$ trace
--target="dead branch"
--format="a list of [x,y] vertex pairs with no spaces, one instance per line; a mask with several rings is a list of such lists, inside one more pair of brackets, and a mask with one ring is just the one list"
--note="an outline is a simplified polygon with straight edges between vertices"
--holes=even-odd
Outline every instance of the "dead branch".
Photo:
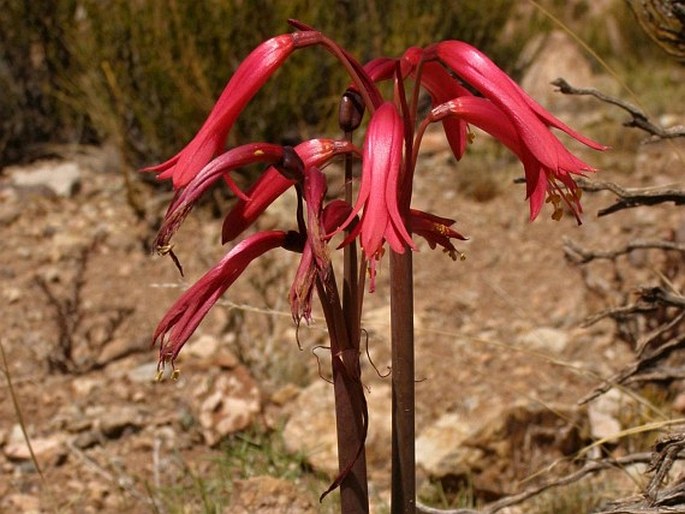
[[625,255],[635,250],[648,249],[655,249],[680,252],[685,253],[685,244],[661,240],[636,240],[616,249],[604,251],[594,250],[588,250],[583,248],[568,238],[564,238],[564,252],[567,258],[575,264],[585,264],[598,259],[612,260],[622,255]]
[[641,206],[646,206],[655,205],[668,202],[672,202],[676,205],[685,205],[685,191],[681,189],[669,188],[632,188],[628,189],[611,182],[591,181],[583,178],[576,180],[580,188],[585,192],[612,191],[618,198],[614,204],[598,211],[598,216],[604,216],[625,209]]
[[551,83],[563,94],[574,95],[589,95],[594,97],[603,102],[614,105],[626,111],[631,115],[631,119],[623,123],[624,126],[638,128],[652,135],[656,140],[663,139],[669,139],[681,137],[685,137],[685,127],[679,126],[668,128],[664,128],[651,122],[648,117],[642,110],[631,104],[614,96],[608,95],[594,88],[577,88],[570,85],[564,78],[558,78]]
[[612,459],[605,459],[587,462],[584,466],[575,472],[530,488],[520,493],[505,497],[486,506],[483,510],[463,509],[456,509],[446,510],[433,508],[417,503],[417,512],[421,514],[494,514],[505,508],[522,503],[529,499],[534,497],[549,489],[574,483],[585,477],[607,469],[618,469],[629,465],[641,463],[653,463],[652,453],[645,452]]
[[685,481],[679,479],[667,488],[663,487],[675,462],[681,457],[681,453],[685,446],[685,433],[667,435],[656,443],[653,450],[653,454],[648,471],[654,474],[642,495],[613,503],[607,506],[607,510],[602,510],[596,514],[648,514],[684,512],[683,504],[685,503]]

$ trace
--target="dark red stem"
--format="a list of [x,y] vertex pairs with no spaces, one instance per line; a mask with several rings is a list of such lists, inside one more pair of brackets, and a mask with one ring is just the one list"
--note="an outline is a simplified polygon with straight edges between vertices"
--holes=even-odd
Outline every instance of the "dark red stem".
[[368,411],[361,378],[359,339],[351,337],[343,311],[333,271],[331,268],[326,275],[317,280],[317,288],[325,316],[330,338],[335,403],[339,469],[339,474],[322,498],[336,487],[340,486],[341,512],[345,514],[367,514],[369,510],[365,449],[365,443],[368,427]]
[[413,259],[410,250],[402,254],[391,252],[390,259],[391,289],[392,384],[392,479],[391,514],[414,514],[416,510],[415,449],[415,389],[413,302]]

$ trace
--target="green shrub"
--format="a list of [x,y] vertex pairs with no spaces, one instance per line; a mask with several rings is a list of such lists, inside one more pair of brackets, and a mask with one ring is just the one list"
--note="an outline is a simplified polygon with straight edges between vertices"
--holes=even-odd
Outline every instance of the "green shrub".
[[[178,0],[72,0],[23,2],[0,0],[0,34],[6,34],[0,52],[0,85],[10,93],[0,98],[4,138],[0,138],[0,163],[19,158],[31,144],[49,141],[96,142],[107,140],[119,145],[133,164],[152,163],[177,151],[196,131],[239,61],[263,39],[290,30],[285,21],[290,17],[301,19],[328,33],[363,60],[377,54],[396,55],[409,44],[425,44],[439,39],[456,38],[475,43],[509,71],[527,35],[504,40],[499,36],[517,2],[502,0],[484,3],[475,0],[419,2],[406,0],[388,3],[364,0],[317,2],[306,0],[205,0],[197,3]],[[275,140],[306,135],[329,120],[347,79],[334,69],[332,57],[320,49],[297,53],[258,96],[259,101],[236,124],[230,144],[257,138]]]

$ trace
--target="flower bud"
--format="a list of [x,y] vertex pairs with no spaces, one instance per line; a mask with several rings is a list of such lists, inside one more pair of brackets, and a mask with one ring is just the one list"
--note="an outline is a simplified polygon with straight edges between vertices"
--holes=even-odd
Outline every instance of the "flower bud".
[[339,106],[339,124],[341,129],[346,132],[351,132],[358,128],[361,123],[364,113],[364,105],[363,100],[360,94],[353,90],[349,89],[342,95]]

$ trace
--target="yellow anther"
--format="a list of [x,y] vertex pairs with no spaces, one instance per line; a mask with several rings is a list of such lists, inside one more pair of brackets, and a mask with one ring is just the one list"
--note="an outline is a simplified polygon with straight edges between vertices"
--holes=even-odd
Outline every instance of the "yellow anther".
[[559,207],[556,207],[552,215],[552,219],[556,221],[559,221],[563,216],[563,209]]
[[173,246],[172,244],[167,244],[165,245],[157,246],[156,249],[156,253],[157,251],[158,255],[163,256],[167,254],[172,250]]
[[552,203],[556,206],[557,205],[561,202],[561,196],[555,193],[553,194],[549,194],[546,199],[546,203]]
[[170,377],[172,381],[176,381],[179,379],[180,375],[180,369],[176,368],[177,369],[174,369]]
[[164,374],[164,370],[163,369],[159,369],[156,373],[154,379],[157,382],[161,382],[163,379]]
[[442,235],[448,235],[449,233],[449,229],[445,225],[438,223],[433,223],[433,227],[436,232]]
[[467,134],[468,143],[471,144],[473,143],[476,137],[476,135],[474,132],[468,131]]

